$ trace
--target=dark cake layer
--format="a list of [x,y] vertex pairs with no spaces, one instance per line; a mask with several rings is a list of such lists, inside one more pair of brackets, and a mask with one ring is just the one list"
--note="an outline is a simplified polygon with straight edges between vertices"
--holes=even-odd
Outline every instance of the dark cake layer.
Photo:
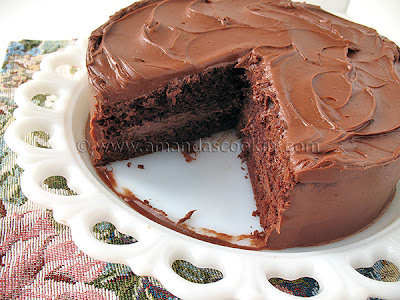
[[247,97],[249,85],[243,69],[227,66],[209,70],[202,73],[186,76],[180,80],[176,79],[168,84],[164,89],[155,91],[144,97],[136,99],[130,99],[126,95],[126,101],[118,103],[115,107],[106,103],[101,106],[100,113],[91,119],[92,134],[96,136],[95,150],[98,154],[94,159],[95,165],[100,166],[113,161],[127,159],[161,150],[167,150],[172,147],[196,140],[200,137],[205,137],[217,132],[236,127],[243,102]]

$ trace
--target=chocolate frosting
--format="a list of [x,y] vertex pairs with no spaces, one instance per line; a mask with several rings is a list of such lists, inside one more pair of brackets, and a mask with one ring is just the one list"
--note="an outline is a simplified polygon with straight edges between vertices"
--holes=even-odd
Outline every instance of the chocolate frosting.
[[400,153],[400,82],[398,70],[399,50],[394,43],[379,35],[375,30],[350,22],[328,13],[315,6],[283,0],[169,0],[153,1],[149,0],[136,3],[112,16],[108,22],[93,32],[90,38],[87,62],[91,82],[94,88],[95,105],[100,108],[104,101],[124,101],[121,97],[107,98],[108,94],[129,88],[132,98],[145,95],[163,86],[170,80],[222,65],[233,64],[241,68],[249,68],[255,57],[264,64],[274,88],[281,115],[287,124],[286,139],[294,173],[298,181],[306,182],[321,181],[321,172],[329,172],[328,180],[333,180],[346,168],[367,168],[378,165],[383,165],[398,158]]

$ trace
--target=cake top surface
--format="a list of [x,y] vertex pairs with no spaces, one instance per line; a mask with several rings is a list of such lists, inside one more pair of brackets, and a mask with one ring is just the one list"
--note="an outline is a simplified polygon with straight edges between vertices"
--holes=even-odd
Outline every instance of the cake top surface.
[[152,0],[135,3],[112,16],[108,22],[93,32],[90,38],[87,60],[89,76],[96,93],[104,96],[96,101],[121,101],[118,96],[112,99],[106,95],[128,89],[132,98],[142,96],[159,88],[172,79],[218,66],[235,63],[240,67],[247,67],[252,57],[259,57],[272,82],[281,113],[287,125],[286,138],[295,172],[350,166],[363,168],[389,162],[400,155],[400,108],[399,49],[394,43],[380,36],[375,30],[351,22],[328,13],[315,6],[283,0]]

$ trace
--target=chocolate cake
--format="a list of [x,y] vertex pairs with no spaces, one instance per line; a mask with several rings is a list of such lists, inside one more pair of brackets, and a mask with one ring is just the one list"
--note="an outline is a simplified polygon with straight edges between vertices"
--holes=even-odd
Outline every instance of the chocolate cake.
[[387,208],[394,196],[396,184],[400,177],[400,82],[398,70],[399,50],[395,44],[371,29],[340,18],[311,5],[282,0],[149,0],[136,3],[118,12],[90,35],[87,56],[87,65],[92,94],[90,120],[90,134],[93,141],[93,165],[98,166],[160,150],[155,145],[189,141],[235,127],[246,148],[243,155],[247,163],[261,225],[264,230],[265,248],[274,249],[321,244],[341,239],[363,229],[377,219]]

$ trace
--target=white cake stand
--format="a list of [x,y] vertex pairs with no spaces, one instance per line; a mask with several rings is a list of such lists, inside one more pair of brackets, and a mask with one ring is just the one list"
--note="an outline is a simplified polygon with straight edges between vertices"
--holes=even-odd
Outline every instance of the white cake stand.
[[[24,169],[21,186],[24,193],[28,198],[46,208],[53,210],[55,219],[71,228],[73,239],[82,251],[99,260],[129,265],[135,274],[155,277],[173,294],[184,299],[263,299],[280,300],[297,298],[275,288],[267,279],[277,277],[292,280],[302,277],[313,277],[319,284],[319,292],[314,299],[354,299],[365,300],[369,297],[388,299],[400,299],[400,282],[381,282],[370,279],[357,272],[356,268],[372,266],[377,260],[388,260],[400,266],[400,200],[398,194],[386,213],[372,226],[360,233],[342,241],[322,246],[275,251],[256,251],[236,249],[212,244],[185,236],[149,220],[129,207],[108,188],[98,177],[91,166],[85,148],[85,128],[89,110],[88,100],[89,96],[85,63],[85,41],[76,46],[67,48],[64,52],[47,55],[41,65],[41,71],[35,74],[32,81],[24,84],[16,91],[15,100],[18,106],[15,112],[15,121],[8,128],[5,136],[8,146],[19,154],[17,163]],[[126,162],[113,165],[119,185],[135,190],[142,197],[151,198],[155,206],[160,205],[174,220],[191,209],[210,210],[210,203],[206,200],[202,205],[198,200],[208,196],[214,199],[216,192],[221,201],[232,201],[232,197],[246,198],[252,193],[248,182],[244,179],[245,171],[240,171],[240,163],[229,154],[218,158],[221,162],[213,161],[215,157],[200,154],[197,160],[188,164],[179,153],[160,153],[137,159],[131,162],[146,165],[144,170],[127,171]],[[198,284],[187,281],[175,273],[171,266],[177,260],[185,260],[198,267],[216,269],[222,272],[224,278],[214,283]],[[92,233],[94,225],[103,221],[111,222],[122,233],[135,237],[138,242],[128,245],[110,245],[97,240]],[[224,231],[233,234],[257,229],[255,218],[244,219],[234,229],[226,228],[223,223],[217,224],[217,218],[203,218],[201,213],[195,213],[188,223],[194,227],[206,226],[217,231]],[[67,196],[53,194],[43,188],[43,181],[52,176],[62,176],[67,178],[68,186],[78,194]],[[35,131],[49,132],[51,149],[38,148],[25,143],[25,135]],[[37,106],[31,100],[36,94],[51,94],[57,97],[53,110]],[[161,176],[172,174],[170,169],[177,165],[181,168],[174,179],[180,179],[179,185],[172,180],[165,184],[152,184],[151,177],[163,182]],[[79,71],[71,78],[64,77],[55,71],[57,67],[65,64],[78,67]],[[245,215],[254,208],[252,203],[244,206],[232,206],[228,214]],[[226,187],[217,179],[226,173],[230,180],[237,180],[238,187]],[[210,185],[210,192],[193,191],[194,180],[204,180],[201,186]],[[181,210],[176,210],[180,200],[190,199],[190,203]],[[208,179],[204,174],[216,174]],[[200,169],[203,164],[207,165],[207,170]],[[127,177],[131,174],[131,181],[124,181]],[[156,177],[156,172],[165,172]]]

